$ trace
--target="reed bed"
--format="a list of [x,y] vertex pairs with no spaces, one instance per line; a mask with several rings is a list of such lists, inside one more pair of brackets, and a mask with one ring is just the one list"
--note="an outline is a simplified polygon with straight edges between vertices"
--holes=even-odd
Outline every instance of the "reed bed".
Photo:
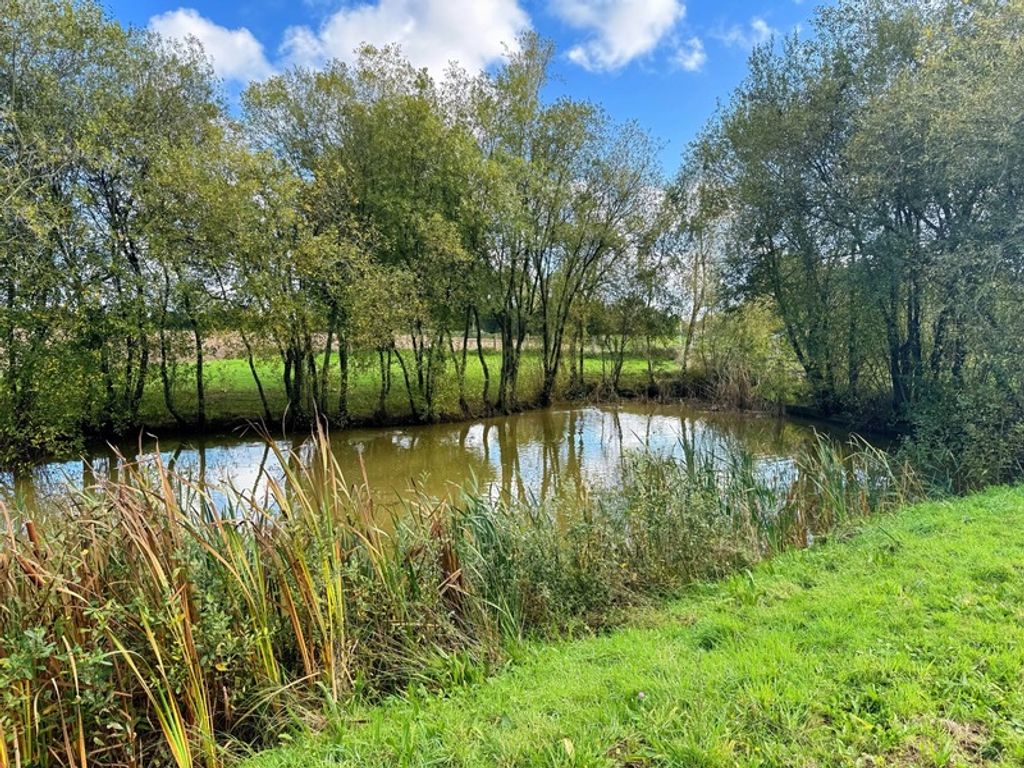
[[810,545],[842,523],[900,505],[914,489],[910,473],[864,443],[844,448],[820,438],[775,473],[750,456],[673,460],[646,454],[628,458],[620,488],[561,495],[531,504],[494,501],[468,491],[454,503],[419,497],[384,519],[364,484],[349,485],[320,434],[302,459],[280,455],[284,481],[269,480],[265,494],[203,486],[168,470],[157,457],[144,464],[126,464],[120,480],[66,496],[32,515],[11,504],[0,506],[5,544],[0,550],[0,766],[219,766],[324,723],[350,703],[414,689],[464,684],[490,672],[517,638],[602,626],[635,602],[740,568],[787,547]]

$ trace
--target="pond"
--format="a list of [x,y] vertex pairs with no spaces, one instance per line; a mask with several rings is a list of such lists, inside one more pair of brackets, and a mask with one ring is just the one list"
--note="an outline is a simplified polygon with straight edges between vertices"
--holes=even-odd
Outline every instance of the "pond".
[[[791,456],[818,430],[838,440],[847,440],[849,433],[788,418],[700,410],[689,405],[632,402],[616,405],[557,407],[459,423],[336,430],[330,437],[332,449],[349,484],[367,484],[378,500],[397,502],[413,493],[441,498],[473,485],[480,494],[524,499],[545,497],[560,488],[601,487],[617,482],[625,454],[643,450],[691,461],[711,455],[721,462],[741,453],[753,454],[763,470],[783,476],[792,472]],[[158,448],[165,464],[194,478],[260,493],[269,477],[280,478],[283,474],[275,454],[257,434],[210,436],[186,441],[164,440],[122,445],[117,449],[123,457],[152,457]],[[81,460],[44,463],[16,474],[0,474],[0,485],[32,506],[45,496],[67,488],[89,486],[101,478],[116,478],[121,465],[117,452],[109,448],[95,451]],[[277,442],[286,456],[299,456],[309,447],[306,434]]]

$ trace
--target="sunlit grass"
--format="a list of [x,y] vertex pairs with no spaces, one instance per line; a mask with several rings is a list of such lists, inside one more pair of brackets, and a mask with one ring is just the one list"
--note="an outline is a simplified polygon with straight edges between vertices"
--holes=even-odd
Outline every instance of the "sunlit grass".
[[[208,418],[215,423],[262,418],[263,407],[246,359],[224,359],[208,361],[205,366]],[[380,381],[376,356],[356,354],[350,361],[348,400],[349,414],[353,419],[372,419],[377,412]],[[263,358],[255,362],[273,415],[279,419],[287,403],[281,376],[282,366],[280,360]],[[519,386],[519,397],[526,405],[536,400],[541,386],[540,359],[535,353],[526,352],[523,357]],[[146,388],[142,410],[142,420],[150,427],[174,423],[165,406],[159,381]],[[467,357],[465,390],[468,404],[474,413],[483,411],[482,393],[484,382],[483,369],[476,354]],[[190,364],[183,363],[178,366],[174,396],[179,409],[187,415],[195,411],[194,370]],[[439,383],[438,416],[461,416],[458,399],[458,386],[452,366],[448,366]],[[624,362],[619,387],[625,391],[643,390],[647,383],[647,362],[640,357],[629,357]],[[392,371],[394,382],[386,402],[388,415],[393,418],[407,417],[409,408],[398,364],[394,362]],[[585,358],[584,373],[589,387],[601,382],[603,373],[610,375],[610,362],[590,354]],[[490,376],[489,400],[496,398],[501,360],[500,352],[489,350],[485,354]],[[332,370],[329,402],[335,403],[338,395],[338,376],[335,359]],[[656,360],[655,371],[661,373],[675,370],[676,366],[671,358]]]
[[1020,621],[1024,592],[1019,566],[1024,559],[1024,490],[995,489],[969,498],[923,504],[841,530],[839,541],[782,555],[716,583],[696,588],[668,606],[635,612],[629,626],[603,635],[559,643],[535,642],[520,646],[510,667],[491,681],[440,695],[413,689],[381,706],[358,708],[333,721],[325,733],[255,758],[247,768],[293,768],[326,765],[356,768],[528,766],[663,767],[864,766],[881,767],[1012,766],[1024,764],[1024,687],[1024,624]]
[[29,511],[3,507],[5,549],[0,552],[0,721],[7,765],[201,764],[211,768],[238,754],[335,723],[353,705],[483,680],[525,639],[568,635],[617,624],[634,607],[700,580],[728,575],[789,547],[820,540],[841,524],[896,506],[906,498],[911,478],[866,445],[849,451],[822,440],[798,457],[799,479],[781,486],[751,456],[723,464],[707,456],[688,463],[643,454],[627,458],[621,488],[563,495],[531,503],[487,501],[468,492],[454,504],[416,497],[382,524],[370,493],[344,479],[325,435],[318,435],[301,454],[277,455],[286,476],[258,494],[200,485],[153,461],[127,467],[120,479]]

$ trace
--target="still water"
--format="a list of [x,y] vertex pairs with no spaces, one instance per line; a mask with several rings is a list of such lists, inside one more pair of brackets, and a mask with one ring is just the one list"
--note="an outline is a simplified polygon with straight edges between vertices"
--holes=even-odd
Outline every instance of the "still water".
[[[816,428],[805,422],[756,415],[702,411],[683,404],[628,403],[623,405],[554,408],[461,423],[339,430],[331,435],[332,448],[350,485],[367,483],[377,500],[398,502],[414,492],[441,498],[458,492],[458,488],[473,484],[479,493],[522,499],[545,497],[560,488],[599,487],[616,483],[625,454],[644,450],[688,460],[710,455],[723,462],[740,451],[753,453],[764,470],[783,476],[791,471],[791,458]],[[144,459],[159,451],[165,464],[195,479],[261,493],[270,477],[280,479],[283,471],[274,454],[257,434],[237,434],[184,442],[166,441],[119,446],[120,455]],[[120,462],[114,450],[102,449],[80,460],[41,464],[16,475],[0,473],[0,487],[30,505],[69,486],[80,488],[118,475]],[[300,457],[308,447],[307,435],[277,442],[287,456]],[[840,441],[848,434],[817,428]]]

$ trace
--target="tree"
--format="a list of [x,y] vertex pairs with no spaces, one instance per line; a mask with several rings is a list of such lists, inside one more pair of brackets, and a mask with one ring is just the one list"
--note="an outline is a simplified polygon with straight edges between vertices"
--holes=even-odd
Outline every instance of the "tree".
[[[3,149],[7,187],[13,204],[5,213],[6,308],[4,326],[11,367],[5,379],[21,422],[13,426],[19,433],[32,433],[31,418],[39,406],[40,380],[53,380],[53,353],[60,348],[73,353],[60,362],[70,369],[61,379],[75,384],[76,413],[69,412],[72,398],[64,398],[59,430],[80,431],[83,425],[119,432],[137,423],[150,355],[152,272],[145,230],[151,215],[142,196],[157,153],[190,145],[196,130],[218,114],[209,69],[196,48],[169,49],[144,31],[122,29],[91,2],[53,4],[39,0],[9,3],[0,35],[5,53],[0,68]],[[41,364],[52,367],[47,377]]]
[[542,379],[540,402],[550,402],[562,360],[566,332],[575,302],[599,282],[613,257],[627,247],[628,234],[642,217],[644,204],[657,184],[652,143],[635,125],[614,126],[602,112],[589,103],[563,99],[546,106],[540,97],[552,51],[549,45],[528,34],[506,66],[493,80],[485,84],[476,100],[482,148],[488,163],[498,166],[494,176],[500,186],[492,213],[493,228],[484,253],[501,292],[495,308],[502,335],[502,364],[497,406],[503,410],[516,406],[518,376],[524,341],[532,326],[540,334]]

